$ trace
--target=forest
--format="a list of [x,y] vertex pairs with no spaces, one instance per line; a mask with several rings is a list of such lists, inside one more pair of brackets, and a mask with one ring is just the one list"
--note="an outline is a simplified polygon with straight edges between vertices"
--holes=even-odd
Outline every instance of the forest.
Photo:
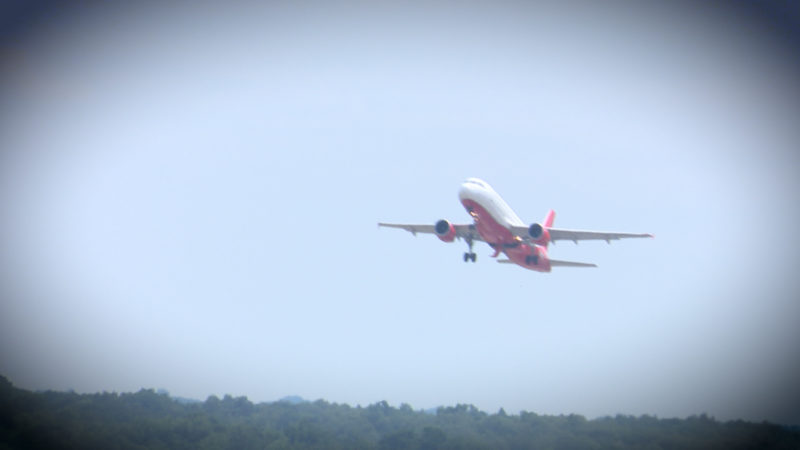
[[504,410],[489,414],[469,405],[441,407],[434,411],[418,411],[406,404],[396,407],[380,402],[364,407],[318,401],[312,402],[278,402],[254,404],[245,397],[211,396],[203,402],[177,399],[148,388],[135,393],[78,394],[73,392],[33,392],[17,388],[0,375],[0,450],[17,449],[320,449],[707,449],[800,449],[800,430],[774,424],[739,421],[721,422],[705,415],[693,416],[683,419],[661,419],[650,416],[617,416],[589,420],[579,415],[546,416],[524,411],[517,415],[506,414]]

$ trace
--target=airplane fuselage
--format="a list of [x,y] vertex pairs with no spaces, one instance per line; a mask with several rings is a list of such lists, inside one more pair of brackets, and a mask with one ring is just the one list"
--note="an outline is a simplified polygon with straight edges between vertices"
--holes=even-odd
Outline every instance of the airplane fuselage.
[[459,193],[459,198],[462,204],[473,219],[476,230],[481,236],[495,251],[495,256],[502,252],[513,262],[527,269],[542,272],[550,272],[551,268],[547,255],[546,246],[526,243],[511,232],[511,226],[526,226],[496,191],[491,188],[488,184],[478,179],[471,178],[462,184]]
[[419,233],[434,234],[442,241],[449,243],[461,238],[468,244],[468,252],[464,253],[464,262],[476,261],[477,255],[473,251],[473,242],[484,241],[495,250],[492,258],[504,253],[507,258],[497,259],[498,263],[512,263],[537,272],[550,272],[553,267],[598,267],[592,263],[549,259],[547,249],[549,242],[560,240],[569,240],[576,243],[581,240],[602,240],[608,242],[625,238],[652,238],[652,234],[642,233],[627,233],[570,229],[553,227],[555,211],[550,209],[541,222],[526,226],[502,198],[488,183],[476,178],[469,178],[461,186],[459,192],[460,201],[472,219],[471,224],[454,224],[443,218],[432,224],[378,223],[379,227],[385,227],[403,229],[415,235]]

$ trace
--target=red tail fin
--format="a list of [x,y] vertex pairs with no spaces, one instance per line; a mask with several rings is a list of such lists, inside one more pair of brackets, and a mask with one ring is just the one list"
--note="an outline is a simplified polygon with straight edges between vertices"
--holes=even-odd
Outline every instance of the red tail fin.
[[554,210],[550,210],[546,215],[543,221],[542,226],[546,228],[552,227],[554,220],[555,216],[555,212]]

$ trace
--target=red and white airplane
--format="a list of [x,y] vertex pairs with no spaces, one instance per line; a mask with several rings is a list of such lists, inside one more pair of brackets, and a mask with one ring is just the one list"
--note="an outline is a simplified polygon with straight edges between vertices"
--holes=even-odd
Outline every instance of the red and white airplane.
[[444,219],[438,221],[433,225],[422,225],[379,223],[378,226],[404,229],[412,233],[432,233],[445,242],[453,242],[456,238],[465,239],[469,249],[463,256],[464,261],[476,262],[477,256],[472,250],[475,241],[484,241],[495,251],[492,257],[497,257],[503,252],[509,259],[498,259],[499,263],[514,263],[528,269],[543,272],[550,272],[552,267],[560,266],[581,267],[596,267],[596,264],[554,260],[548,258],[547,249],[549,242],[560,240],[570,240],[576,243],[580,240],[604,240],[608,242],[624,238],[635,238],[654,237],[650,234],[587,231],[561,229],[552,227],[555,215],[553,210],[549,211],[541,224],[535,223],[529,226],[525,225],[502,198],[485,182],[476,178],[469,178],[460,186],[459,199],[473,220],[473,224],[455,225]]

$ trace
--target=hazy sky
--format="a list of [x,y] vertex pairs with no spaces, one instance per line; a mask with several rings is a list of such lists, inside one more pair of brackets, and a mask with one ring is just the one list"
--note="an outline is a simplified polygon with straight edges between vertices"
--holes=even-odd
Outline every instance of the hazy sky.
[[[485,410],[549,414],[686,416],[705,412],[723,420],[738,418],[800,424],[800,293],[797,224],[800,217],[800,101],[797,38],[760,10],[599,4],[441,3],[437,7],[379,2],[264,4],[239,3],[225,6],[46,7],[4,34],[0,68],[0,372],[21,388],[96,392],[164,388],[178,396],[243,395],[254,401],[271,401],[290,394],[354,405],[385,400],[418,408],[469,403]],[[443,217],[460,224],[469,218],[457,200],[458,185],[469,176],[488,180],[525,222],[539,221],[551,207],[561,227],[654,233],[657,239],[551,246],[553,258],[598,263],[599,269],[560,268],[547,275],[493,262],[487,245],[476,246],[478,264],[463,264],[465,245],[376,227],[377,221],[431,223]]]

